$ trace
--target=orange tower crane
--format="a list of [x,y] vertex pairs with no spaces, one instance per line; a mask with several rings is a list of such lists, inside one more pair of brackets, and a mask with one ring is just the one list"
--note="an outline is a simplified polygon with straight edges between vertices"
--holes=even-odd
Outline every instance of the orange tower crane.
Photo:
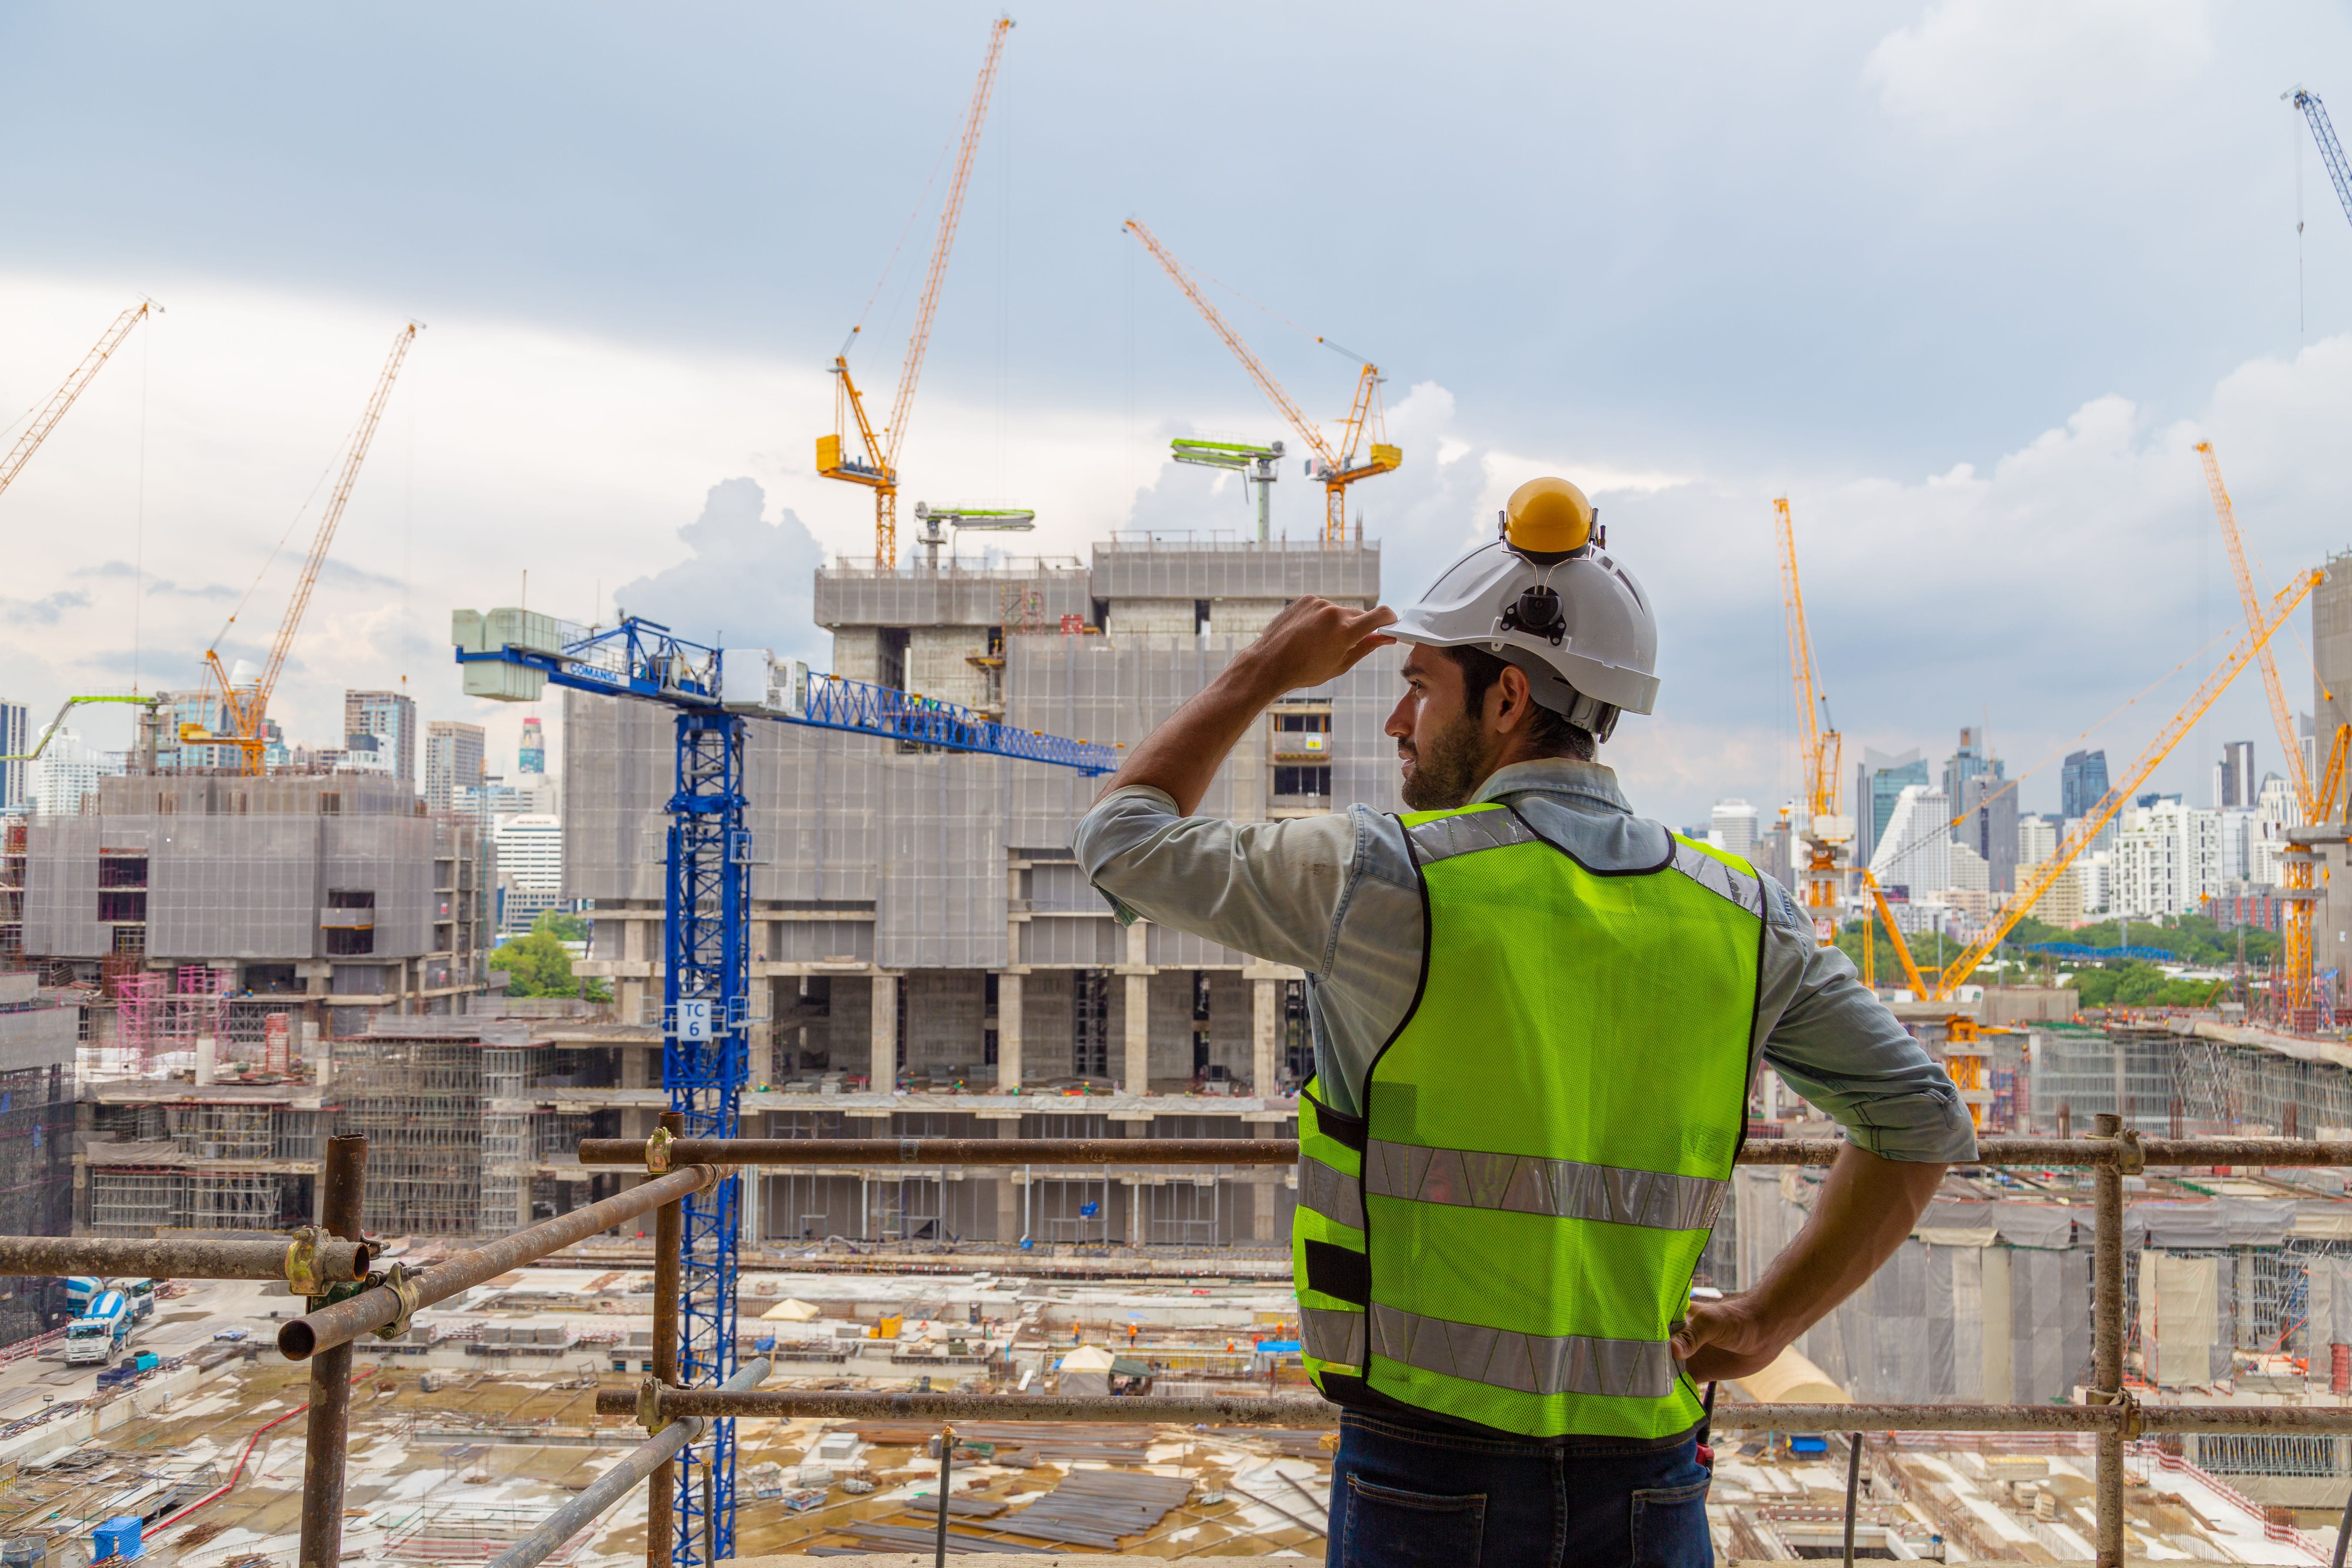
[[[2198,721],[2325,575],[2315,571],[2296,574],[2263,609],[2180,710],[2153,739],[2100,801],[2063,837],[2051,857],[2031,868],[2021,868],[2018,888],[1975,941],[1940,972],[1927,974],[1923,1001],[1947,1001],[2054,885]],[[1913,966],[1910,953],[1883,898],[1878,903],[1890,936],[1908,970]],[[2343,771],[2340,752],[2329,768],[2339,779]]]
[[[943,201],[934,244],[887,424],[877,430],[869,418],[844,352],[835,355],[835,431],[816,440],[816,466],[820,476],[869,487],[876,494],[876,566],[887,571],[896,565],[896,504],[898,488],[898,460],[927,349],[948,260],[951,252],[1006,34],[1015,26],[1008,16],[992,22],[987,51],[968,108],[951,181]],[[846,427],[854,422],[864,454],[862,461],[845,450]],[[852,327],[853,342],[863,326]]]
[[[1321,337],[1316,340],[1360,363],[1360,373],[1350,406],[1336,447],[1288,395],[1195,283],[1187,270],[1140,221],[1129,220],[1124,225],[1157,259],[1271,401],[1314,451],[1306,471],[1324,484],[1327,500],[1324,542],[1345,542],[1345,495],[1349,485],[1401,467],[1402,448],[1385,442],[1384,416],[1380,391],[1383,380],[1376,365]],[[1368,452],[1360,461],[1358,454],[1368,446]]]
[[5,458],[0,458],[0,492],[4,492],[102,366],[139,322],[153,310],[160,314],[162,307],[144,301],[123,311],[107,330],[85,358],[38,408]]
[[[266,664],[258,679],[250,684],[235,684],[215,647],[206,649],[207,685],[216,689],[227,727],[215,732],[196,724],[184,723],[179,735],[184,744],[227,745],[237,749],[240,773],[257,775],[263,772],[268,704],[283,668],[343,511],[349,500],[394,384],[421,324],[412,321],[401,330],[350,443],[335,489],[324,510]],[[234,614],[223,627],[223,636],[236,619]]]
[[[2313,884],[2317,854],[2309,845],[2291,843],[2282,853],[2285,916],[2282,928],[2279,992],[2273,994],[2273,1005],[2285,1019],[2315,1008],[2313,923],[2316,896]],[[2319,827],[2335,815],[2346,733],[2339,726],[2326,779],[2315,789],[2307,769],[2294,720],[2272,655],[2265,645],[2257,656],[2276,731],[2286,759],[2303,827]],[[2195,448],[2200,457],[2217,521],[2227,547],[2249,626],[2257,623],[2261,610],[2237,520],[2210,442],[2199,442]]]
[[1842,735],[1824,721],[1828,703],[1819,689],[1802,599],[1789,500],[1783,498],[1774,500],[1790,659],[1798,713],[1807,817],[1803,837],[1806,862],[1803,871],[1804,901],[1811,912],[1819,940],[1825,945],[1832,942],[1840,881],[1853,836],[1853,818],[1840,813]]

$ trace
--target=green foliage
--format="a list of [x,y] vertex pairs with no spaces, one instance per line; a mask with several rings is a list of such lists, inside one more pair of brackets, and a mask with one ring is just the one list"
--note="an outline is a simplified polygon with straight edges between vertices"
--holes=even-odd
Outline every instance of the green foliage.
[[[2026,951],[2041,943],[2073,943],[2093,948],[2128,946],[2164,949],[2188,968],[2229,969],[2237,963],[2239,931],[2221,929],[2209,916],[2169,917],[2163,923],[2137,920],[2126,922],[2111,920],[2069,931],[2027,917],[2017,922],[1994,957],[2011,961],[2007,969],[1980,968],[1972,978],[1979,984],[2018,984],[2023,977],[2020,968],[2054,983],[2057,973],[2074,971],[2083,1006],[2203,1005],[2213,987],[2210,981],[2166,981],[2155,965],[2140,961],[2063,960]],[[1901,963],[1882,924],[1874,930],[1876,983],[1882,987],[1905,985]],[[2271,931],[2250,928],[2243,932],[2245,961],[2251,972],[2266,968],[2277,952],[2280,939]],[[1849,921],[1838,934],[1837,946],[1861,969],[1863,921]],[[1911,937],[1914,962],[1932,979],[1938,953],[1935,936]],[[1947,939],[1942,951],[1946,960],[1958,956],[1958,945]],[[2144,991],[2158,984],[2170,988],[2163,994]]]
[[2225,988],[2210,980],[2168,979],[2153,963],[2126,961],[2117,963],[2091,966],[2077,972],[2074,981],[2083,1007],[2129,1006],[2166,1006],[2194,1007],[2210,1005]]
[[578,914],[548,910],[538,917],[533,927],[534,934],[544,931],[562,941],[586,942],[590,938],[590,923]]
[[572,972],[571,953],[563,947],[559,921],[568,920],[575,926],[585,925],[575,918],[551,915],[541,915],[530,934],[500,944],[489,956],[489,967],[508,971],[511,976],[506,994],[510,996],[585,996],[592,1000],[610,1000],[610,989],[601,982],[589,982],[584,992]]

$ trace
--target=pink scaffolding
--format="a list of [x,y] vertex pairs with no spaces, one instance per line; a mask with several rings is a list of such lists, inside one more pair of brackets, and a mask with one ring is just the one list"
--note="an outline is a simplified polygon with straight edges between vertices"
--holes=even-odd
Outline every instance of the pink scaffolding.
[[121,1068],[134,1075],[144,1072],[156,1047],[157,1033],[162,1022],[164,975],[152,971],[121,974],[116,981],[116,1049],[121,1054]]
[[217,1039],[226,1032],[228,995],[234,971],[200,965],[183,965],[176,971],[176,985],[171,1003],[167,1027],[174,1048],[192,1048],[198,1035],[211,1035]]

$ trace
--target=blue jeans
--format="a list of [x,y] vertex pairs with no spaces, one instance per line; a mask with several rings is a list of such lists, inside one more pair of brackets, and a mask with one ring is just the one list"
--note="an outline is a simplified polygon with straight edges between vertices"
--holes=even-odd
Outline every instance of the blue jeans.
[[1402,1425],[1352,1412],[1345,1413],[1333,1475],[1327,1562],[1334,1568],[1710,1568],[1714,1562],[1705,1508],[1710,1472],[1696,1460],[1695,1439],[1666,1448],[1612,1447],[1564,1449],[1538,1443]]

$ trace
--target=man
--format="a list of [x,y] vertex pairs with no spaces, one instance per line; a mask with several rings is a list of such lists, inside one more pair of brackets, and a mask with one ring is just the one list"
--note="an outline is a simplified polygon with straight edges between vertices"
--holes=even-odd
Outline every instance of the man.
[[[1329,1514],[1332,1561],[1355,1567],[1709,1563],[1698,1385],[1758,1371],[1877,1269],[1906,1236],[1950,1162],[1974,1156],[1972,1126],[1948,1079],[1867,990],[1784,890],[1733,857],[1633,816],[1595,752],[1623,710],[1652,710],[1655,639],[1650,598],[1606,548],[1583,494],[1563,479],[1537,479],[1512,495],[1500,537],[1467,553],[1403,615],[1300,599],[1138,748],[1079,827],[1076,857],[1116,908],[1306,972],[1318,1070],[1299,1097],[1301,1151],[1294,1247],[1306,1362],[1319,1388],[1345,1407]],[[1404,694],[1385,725],[1400,758],[1403,816],[1369,811],[1247,826],[1191,816],[1225,757],[1276,698],[1334,679],[1381,645],[1405,643]],[[1803,1230],[1753,1289],[1718,1301],[1691,1301],[1689,1281],[1726,1194],[1757,1062],[1768,1062],[1848,1132]]]

